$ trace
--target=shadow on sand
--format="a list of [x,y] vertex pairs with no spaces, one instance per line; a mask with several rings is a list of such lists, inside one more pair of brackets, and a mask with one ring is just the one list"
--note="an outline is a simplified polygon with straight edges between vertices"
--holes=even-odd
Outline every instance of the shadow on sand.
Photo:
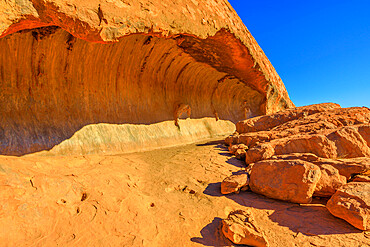
[[205,246],[212,246],[216,247],[229,246],[247,246],[245,245],[236,245],[234,244],[230,241],[222,234],[221,225],[222,219],[218,217],[215,217],[212,222],[207,225],[202,229],[200,233],[201,233],[202,237],[197,237],[191,238],[191,241],[197,243],[201,244]]
[[[281,226],[287,227],[294,232],[303,234],[308,236],[340,234],[356,233],[360,233],[362,232],[345,221],[335,217],[327,210],[325,206],[327,199],[314,200],[311,204],[298,204],[271,199],[264,196],[248,191],[235,194],[226,195],[227,198],[236,202],[242,207],[250,207],[263,210],[271,210],[274,212],[268,216],[270,220],[277,223]],[[216,183],[210,183],[203,192],[206,195],[216,197],[226,196],[220,193],[221,182]],[[228,163],[242,168],[246,167],[244,162],[233,157],[227,152],[220,154],[232,157],[226,162]],[[218,145],[214,148],[226,150],[226,146],[219,147]]]
[[215,197],[219,197],[224,196],[221,192],[221,182],[216,182],[218,183],[212,183],[208,184],[208,185],[203,192],[204,194]]
[[224,140],[223,139],[219,140],[209,141],[205,143],[196,144],[196,146],[210,146],[215,145],[215,148],[219,148],[222,149],[220,148],[225,147],[224,144]]
[[[224,195],[220,193],[221,182],[207,184],[208,185],[203,192],[206,195],[214,197],[220,197],[224,196],[240,205],[240,209],[247,208],[253,208],[263,210],[269,210],[268,217],[271,221],[278,223],[279,226],[286,227],[297,234],[299,233],[308,236],[346,234],[362,232],[343,220],[335,217],[329,213],[325,206],[328,199],[314,199],[311,204],[298,204],[271,199],[261,195],[248,191],[237,194]],[[222,219],[218,218],[214,218],[212,222],[203,228],[201,231],[202,238],[192,238],[191,241],[208,246],[243,246],[241,245],[234,245],[224,237],[221,231],[221,223]],[[230,154],[225,146],[218,141],[209,145],[216,145],[214,148],[220,150],[219,154],[230,157],[226,163],[242,168],[246,167],[245,162],[238,160]]]
[[[361,231],[355,228],[345,221],[335,217],[329,213],[329,212],[325,207],[325,200],[314,201],[314,204],[296,204],[272,199],[249,191],[238,194],[226,195],[226,197],[234,201],[243,207],[250,207],[265,210],[273,210],[272,214],[268,216],[270,220],[277,223],[281,226],[287,227],[294,232],[303,234],[308,236],[340,234],[357,233],[361,233]],[[220,192],[220,183],[212,183],[205,189],[204,194],[217,197],[223,196]]]
[[239,168],[245,168],[246,166],[245,161],[239,160],[236,157],[229,153],[228,148],[225,146],[224,141],[225,140],[214,140],[216,141],[205,142],[207,143],[196,144],[196,146],[212,146],[212,144],[217,151],[218,149],[220,155],[225,156],[230,158],[225,162],[227,163],[235,166]]
[[308,236],[337,234],[360,233],[361,231],[355,228],[345,221],[335,217],[329,213],[325,206],[327,199],[314,200],[311,204],[298,204],[271,199],[261,195],[249,191],[238,194],[223,195],[220,191],[221,186],[221,182],[208,184],[203,193],[206,195],[214,197],[220,197],[224,196],[236,202],[242,207],[250,207],[263,210],[273,210],[272,214],[268,216],[270,220],[277,223],[281,226],[287,227],[294,232],[303,234]]

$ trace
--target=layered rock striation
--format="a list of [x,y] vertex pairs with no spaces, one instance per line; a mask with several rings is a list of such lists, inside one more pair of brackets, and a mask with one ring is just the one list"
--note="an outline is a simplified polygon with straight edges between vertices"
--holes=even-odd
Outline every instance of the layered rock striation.
[[201,2],[196,0],[170,1],[85,1],[7,1],[1,0],[0,5],[0,119],[1,142],[0,153],[18,155],[49,149],[69,138],[84,126],[98,123],[119,124],[151,124],[175,120],[183,115],[180,108],[185,105],[193,120],[208,117],[236,122],[246,118],[273,112],[293,106],[281,80],[261,49],[227,1],[211,1]]

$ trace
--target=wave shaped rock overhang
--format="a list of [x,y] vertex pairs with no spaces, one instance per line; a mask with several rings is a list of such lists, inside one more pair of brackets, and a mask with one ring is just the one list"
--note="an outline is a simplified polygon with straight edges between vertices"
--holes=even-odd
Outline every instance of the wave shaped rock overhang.
[[280,78],[263,52],[235,12],[227,1],[200,1],[194,0],[172,1],[126,1],[122,0],[96,1],[38,1],[4,1],[0,2],[0,101],[2,142],[0,154],[22,154],[48,149],[70,137],[72,133],[89,124],[102,123],[127,124],[150,124],[174,119],[174,113],[179,105],[190,105],[192,118],[214,117],[235,122],[245,118],[273,112],[294,106],[290,99]]

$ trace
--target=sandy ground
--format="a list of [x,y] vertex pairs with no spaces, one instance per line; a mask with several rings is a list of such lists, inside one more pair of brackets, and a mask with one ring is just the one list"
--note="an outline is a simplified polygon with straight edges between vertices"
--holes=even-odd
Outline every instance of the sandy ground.
[[226,196],[220,194],[220,183],[224,177],[230,175],[243,167],[243,163],[228,155],[220,140],[210,140],[201,143],[146,152],[118,155],[61,156],[49,157],[28,156],[20,157],[0,156],[0,246],[233,246],[220,232],[220,220],[226,217],[231,210],[249,208],[254,212],[257,223],[265,234],[271,246],[351,246],[370,246],[370,232],[361,232],[345,222],[330,215],[324,206],[325,201],[316,200],[312,205],[301,205],[277,201],[249,192]]

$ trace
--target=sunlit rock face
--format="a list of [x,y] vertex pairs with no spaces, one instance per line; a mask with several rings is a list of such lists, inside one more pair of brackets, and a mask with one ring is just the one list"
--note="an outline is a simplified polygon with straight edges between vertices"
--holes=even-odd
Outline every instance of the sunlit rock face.
[[[193,141],[197,139],[226,134],[234,130],[232,124],[243,119],[277,111],[293,106],[281,80],[260,48],[227,1],[198,1],[194,0],[172,1],[125,1],[119,0],[103,1],[8,1],[0,0],[0,154],[19,155],[52,149],[70,139],[76,140],[63,149],[63,153],[77,153],[89,143],[92,148],[85,153],[114,149],[125,137],[114,141],[107,137],[123,133],[116,128],[124,128],[128,139],[135,145],[127,145],[115,151],[131,151],[147,148]],[[188,115],[181,111],[182,105],[191,111],[191,122],[180,121],[178,127],[173,123],[176,119]],[[147,125],[148,138],[141,140],[142,130],[127,128],[130,124]],[[92,130],[96,124],[113,124],[109,131],[105,127],[104,141],[99,128]],[[164,132],[155,132],[151,126],[163,122]],[[85,129],[86,125],[90,126],[89,135],[83,132],[78,139],[74,134]]]

